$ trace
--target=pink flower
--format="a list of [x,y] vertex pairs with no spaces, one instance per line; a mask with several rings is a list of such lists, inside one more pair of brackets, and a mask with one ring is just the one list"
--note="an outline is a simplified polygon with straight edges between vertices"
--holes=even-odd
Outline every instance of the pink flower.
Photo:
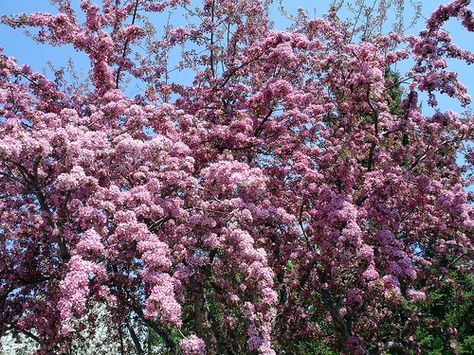
[[201,339],[194,335],[192,335],[180,341],[180,346],[183,351],[185,355],[205,355],[206,353],[206,348],[204,340]]
[[376,271],[374,266],[372,264],[363,274],[364,278],[370,281],[379,278],[379,273]]
[[425,292],[419,291],[413,289],[409,289],[407,292],[408,297],[411,299],[411,302],[415,302],[422,301],[426,300],[426,296]]
[[158,319],[178,326],[182,324],[181,315],[181,307],[175,298],[174,287],[171,276],[164,273],[160,273],[155,276],[152,289],[150,294],[146,300],[145,305],[146,306],[145,315],[147,318]]
[[98,253],[102,253],[105,248],[101,241],[101,237],[94,229],[90,229],[84,233],[80,241],[76,246],[76,250],[80,253],[85,253],[89,252]]

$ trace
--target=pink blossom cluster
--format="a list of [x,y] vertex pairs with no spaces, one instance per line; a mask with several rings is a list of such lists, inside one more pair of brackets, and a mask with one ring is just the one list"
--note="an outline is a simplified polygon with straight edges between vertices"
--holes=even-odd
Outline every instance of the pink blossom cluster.
[[206,354],[205,348],[205,342],[201,339],[194,335],[192,335],[187,338],[180,341],[180,346],[185,354],[188,355],[201,355]]

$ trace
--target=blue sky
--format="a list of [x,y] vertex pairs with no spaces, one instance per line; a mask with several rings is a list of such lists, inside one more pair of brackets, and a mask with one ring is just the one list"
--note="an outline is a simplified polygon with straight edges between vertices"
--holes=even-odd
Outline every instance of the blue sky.
[[[83,53],[76,52],[71,46],[53,47],[36,43],[26,35],[24,30],[18,29],[12,29],[0,23],[0,46],[4,48],[4,53],[17,59],[19,63],[30,65],[36,71],[44,72],[49,62],[58,67],[66,65],[69,58],[73,58],[76,68],[87,70],[89,66],[87,56]],[[0,15],[17,14],[23,12],[29,13],[37,11],[56,12],[55,7],[50,4],[48,0],[0,0]],[[327,11],[331,0],[303,0],[299,1],[291,0],[284,0],[283,2],[288,13],[295,15],[299,7],[307,10],[309,14],[319,16]],[[457,21],[453,20],[448,22],[446,29],[450,31],[454,39],[454,42],[464,48],[474,51],[474,33],[470,33],[463,29]],[[450,60],[449,65],[450,70],[458,72],[462,81],[468,88],[472,88],[470,93],[474,98],[474,66],[469,66],[456,60]],[[445,0],[421,0],[423,7],[422,15],[427,18],[437,6],[447,1]],[[278,29],[283,29],[290,23],[278,13],[276,4],[272,11],[272,17]],[[459,112],[462,108],[454,101],[446,97],[440,97],[439,101],[442,109],[452,109]],[[409,33],[416,33],[425,26],[422,18],[415,28],[411,29]],[[403,63],[397,68],[402,72],[409,68],[409,63]],[[170,19],[174,23],[184,21],[176,14]],[[135,87],[130,93],[138,93],[141,88]],[[78,6],[80,0],[72,0],[73,5]],[[175,76],[183,76],[187,74],[174,72]],[[410,10],[408,5],[406,16],[410,18]],[[157,21],[164,21],[158,18]]]
[[[87,70],[89,66],[87,56],[83,53],[76,52],[71,46],[55,47],[37,44],[25,34],[25,30],[13,29],[0,23],[0,46],[4,48],[4,54],[15,57],[19,63],[30,65],[36,71],[44,72],[48,65],[48,61],[57,67],[66,65],[70,57],[74,60],[76,68]],[[0,14],[4,15],[33,12],[37,11],[56,12],[55,7],[50,5],[49,0],[0,0]],[[331,0],[303,0],[299,1],[291,0],[284,0],[283,2],[288,13],[295,14],[298,8],[304,8],[312,15],[319,16],[327,10]],[[466,49],[474,50],[474,33],[470,33],[465,30],[455,21],[450,21],[446,27],[451,33],[455,43]],[[456,60],[450,60],[450,69],[459,73],[461,79],[468,88],[474,88],[474,75],[473,66],[468,66]],[[423,15],[426,19],[435,8],[447,0],[421,0],[423,7]],[[278,13],[276,4],[272,12],[272,17],[278,29],[283,29],[290,23]],[[460,106],[450,98],[440,97],[439,103],[443,109],[449,108],[457,111],[462,110]],[[417,26],[408,32],[417,33],[424,25],[424,20],[420,20]],[[409,62],[399,66],[400,71],[408,69]],[[171,21],[183,21],[176,14]],[[131,91],[135,93],[140,92],[140,87],[136,87]],[[78,5],[80,0],[72,0],[73,5]],[[407,5],[407,18],[411,15]],[[184,76],[185,73],[174,73],[178,76]],[[474,93],[470,93],[474,98]]]

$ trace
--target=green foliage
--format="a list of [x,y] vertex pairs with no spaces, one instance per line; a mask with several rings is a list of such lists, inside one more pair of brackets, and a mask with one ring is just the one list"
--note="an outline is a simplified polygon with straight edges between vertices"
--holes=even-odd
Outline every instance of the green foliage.
[[389,108],[391,113],[397,116],[401,116],[405,111],[400,107],[404,96],[404,92],[403,88],[401,84],[403,80],[399,72],[389,69],[385,73],[385,79],[388,84],[388,88],[387,92],[389,96],[388,98],[389,104]]
[[415,340],[419,342],[421,348],[425,350],[429,354],[455,354],[450,344],[455,344],[458,354],[474,354],[474,286],[474,279],[472,275],[468,273],[460,271],[451,271],[443,281],[443,286],[430,294],[430,299],[422,305],[422,309],[424,322],[417,327],[415,334]]

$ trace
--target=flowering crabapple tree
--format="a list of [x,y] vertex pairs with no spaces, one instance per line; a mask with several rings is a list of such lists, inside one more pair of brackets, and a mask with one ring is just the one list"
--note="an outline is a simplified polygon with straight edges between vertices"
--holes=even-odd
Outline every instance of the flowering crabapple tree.
[[[59,12],[23,14],[2,18],[11,27],[37,29],[36,40],[56,46],[71,45],[91,59],[90,85],[77,87],[65,80],[51,80],[1,52],[0,64],[0,334],[17,334],[35,341],[37,354],[72,353],[79,334],[104,327],[96,322],[94,309],[106,310],[108,331],[121,353],[248,354],[331,353],[421,353],[425,349],[416,329],[437,329],[448,337],[447,351],[454,352],[467,333],[451,322],[435,324],[427,306],[441,289],[448,295],[466,291],[472,278],[472,238],[474,227],[472,196],[467,191],[474,162],[474,115],[440,110],[436,98],[443,94],[466,105],[470,102],[467,90],[446,64],[450,57],[473,64],[474,54],[457,46],[442,25],[454,18],[472,36],[474,20],[469,0],[455,0],[435,10],[418,36],[392,33],[359,38],[334,10],[321,18],[311,18],[301,11],[288,31],[275,31],[269,19],[270,0],[205,0],[196,4],[186,0],[80,1],[80,11],[67,0],[54,0]],[[153,29],[153,18],[165,17],[167,11],[183,11],[192,21],[182,28],[168,24],[162,34]],[[139,96],[127,95],[126,83],[140,82],[147,87]],[[414,64],[406,73],[398,74],[391,68],[407,58]],[[172,78],[179,69],[193,74],[189,84]],[[423,113],[419,102],[425,94],[434,114]],[[178,64],[171,68],[171,52],[183,48]]]

